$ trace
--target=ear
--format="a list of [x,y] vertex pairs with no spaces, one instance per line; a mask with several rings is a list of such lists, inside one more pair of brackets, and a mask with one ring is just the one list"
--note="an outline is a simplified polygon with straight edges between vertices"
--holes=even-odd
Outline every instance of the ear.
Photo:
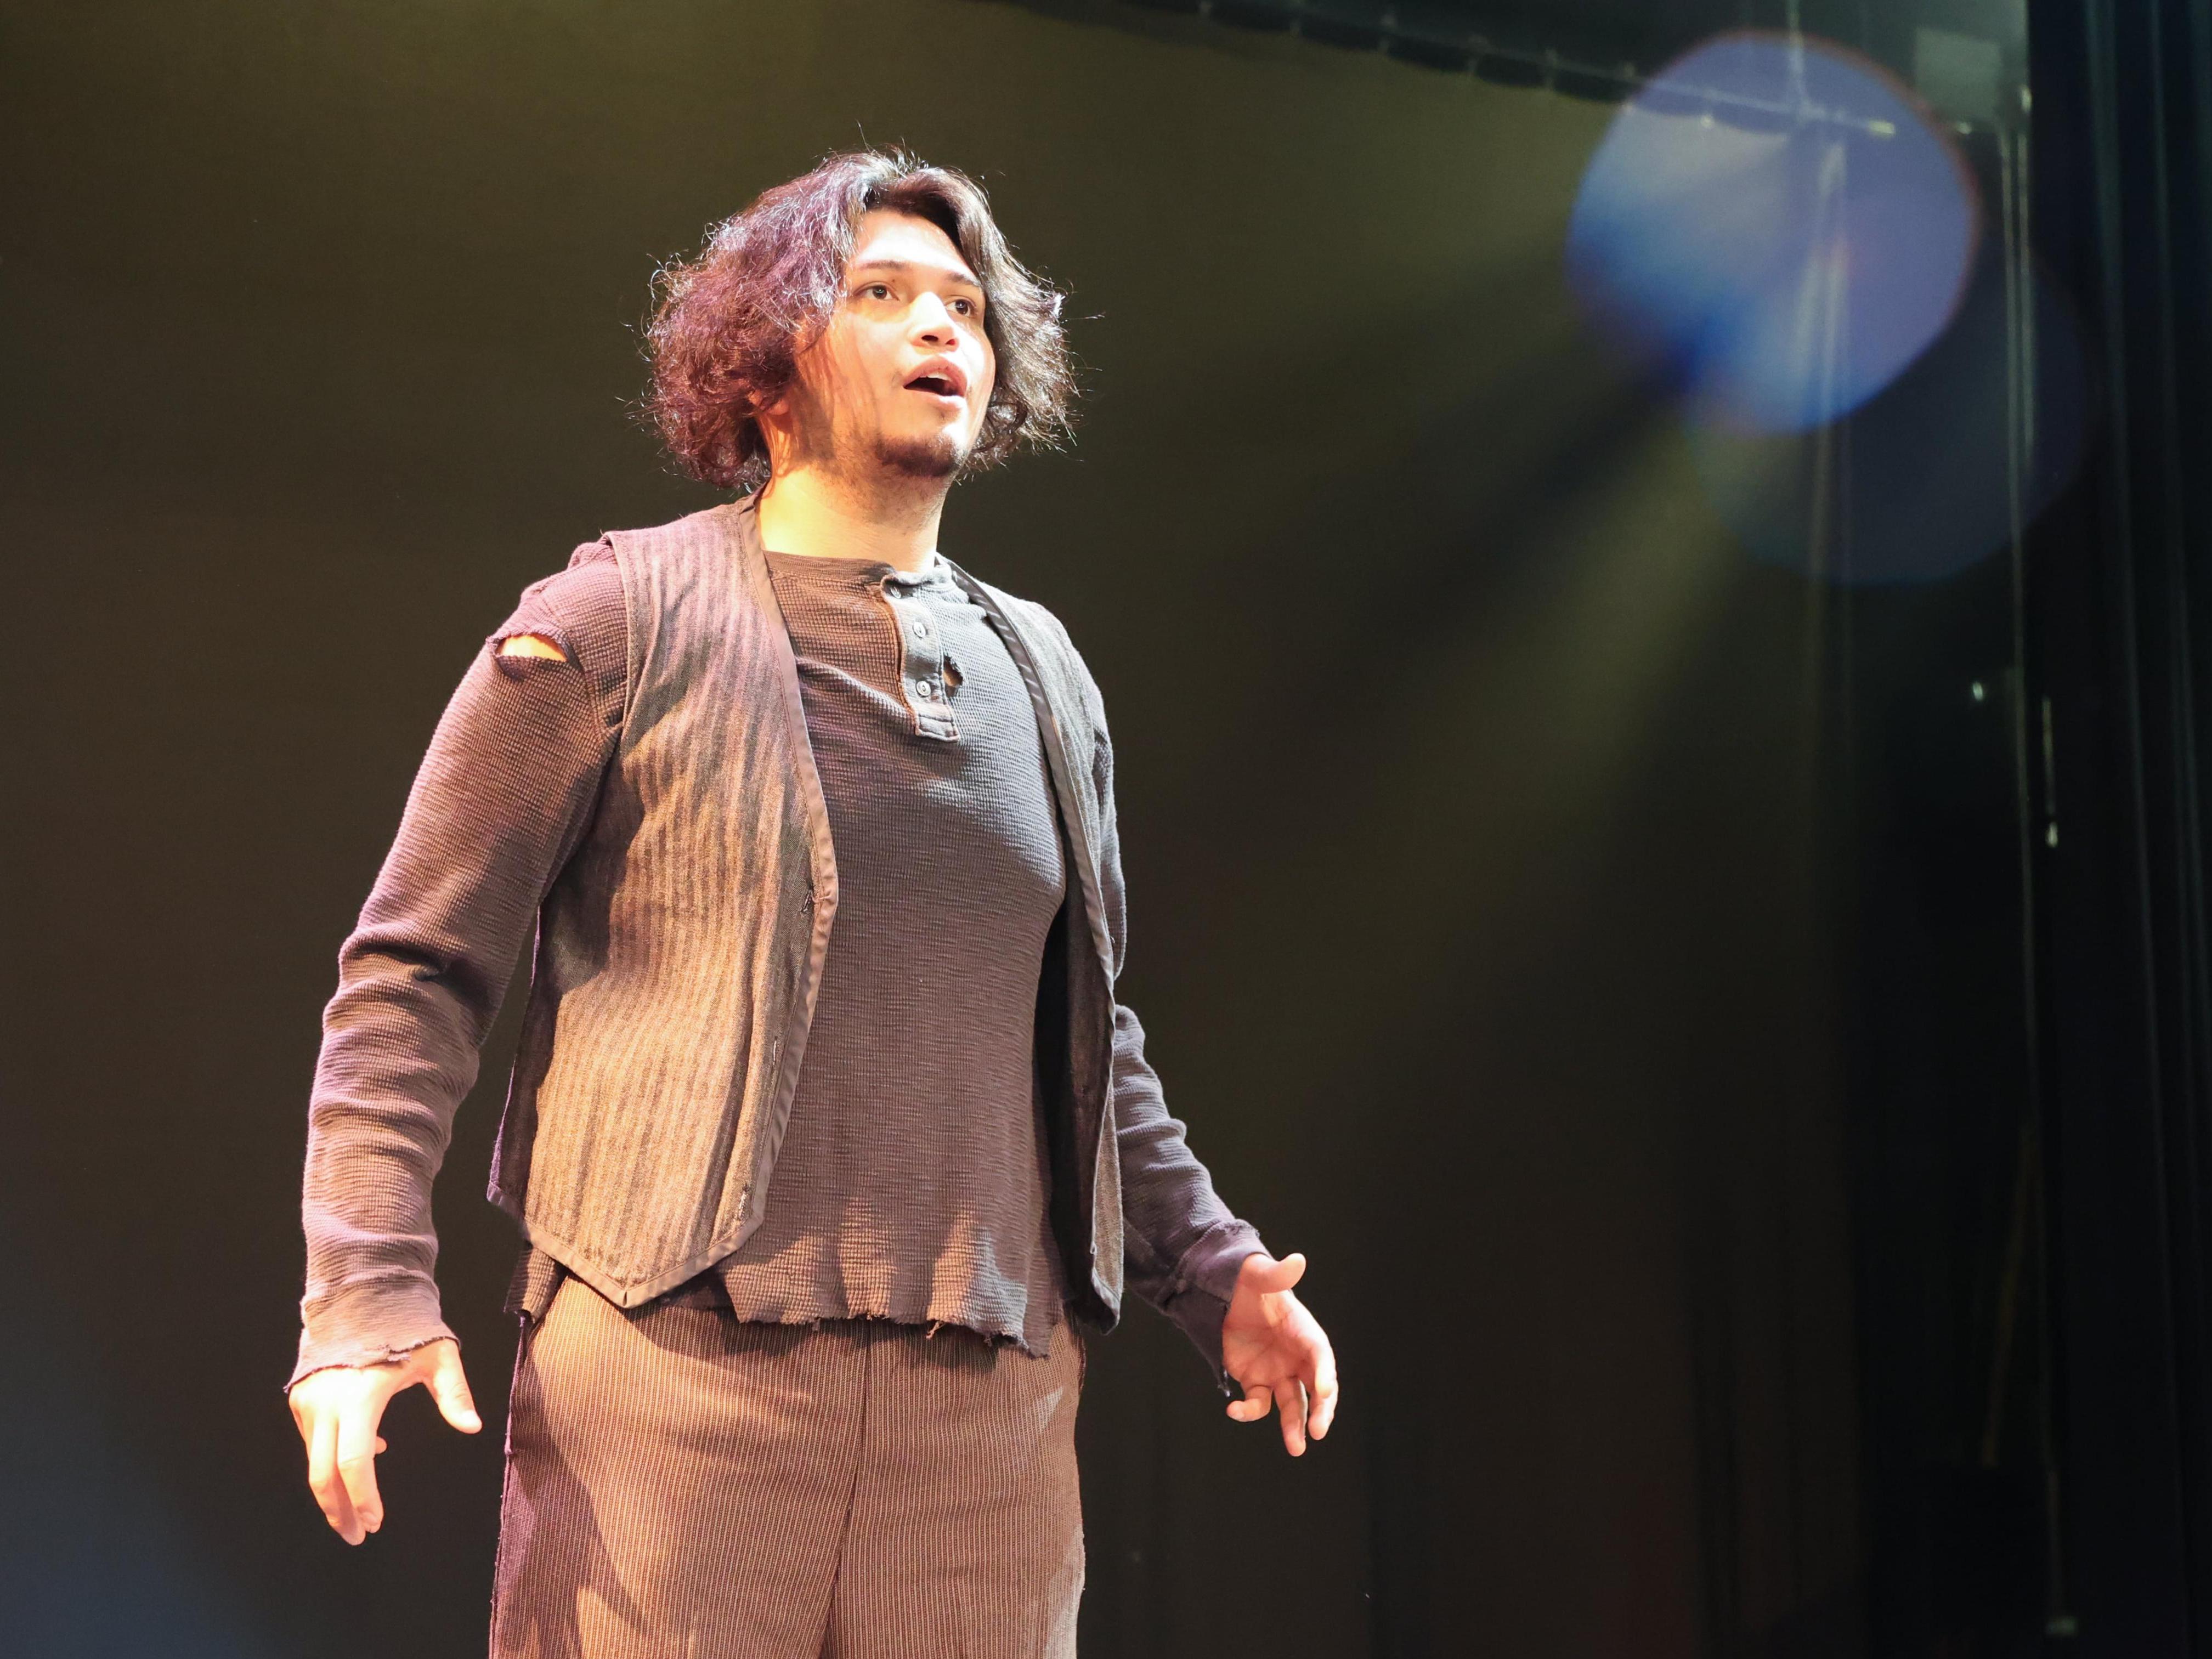
[[757,389],[747,398],[747,414],[764,425],[771,424],[787,428],[795,417],[795,405],[802,386],[800,374],[794,363],[794,369],[784,386],[774,397],[764,401]]

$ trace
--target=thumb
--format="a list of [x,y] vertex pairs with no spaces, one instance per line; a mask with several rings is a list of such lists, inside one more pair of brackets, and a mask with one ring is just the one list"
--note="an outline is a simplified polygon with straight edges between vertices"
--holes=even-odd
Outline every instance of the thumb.
[[475,1407],[457,1347],[443,1344],[427,1383],[442,1416],[453,1427],[465,1433],[476,1433],[483,1425]]
[[1307,1262],[1302,1253],[1293,1252],[1279,1260],[1262,1255],[1248,1261],[1243,1274],[1243,1281],[1254,1290],[1264,1293],[1287,1291],[1301,1279]]

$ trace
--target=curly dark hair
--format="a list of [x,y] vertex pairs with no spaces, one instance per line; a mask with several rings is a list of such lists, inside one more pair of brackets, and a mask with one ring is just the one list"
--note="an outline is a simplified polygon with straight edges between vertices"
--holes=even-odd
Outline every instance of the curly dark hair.
[[827,323],[838,301],[861,215],[876,209],[910,214],[942,228],[978,276],[985,295],[984,326],[998,362],[993,394],[964,471],[999,464],[1021,445],[1054,447],[1069,435],[1076,388],[1060,320],[1064,295],[1017,260],[992,217],[983,189],[960,171],[927,165],[902,149],[834,153],[810,173],[766,191],[744,210],[711,228],[697,258],[663,265],[653,276],[654,308],[644,331],[653,378],[643,408],[677,465],[690,477],[724,488],[754,488],[769,477],[768,447],[754,411],[773,404],[794,378],[796,353]]

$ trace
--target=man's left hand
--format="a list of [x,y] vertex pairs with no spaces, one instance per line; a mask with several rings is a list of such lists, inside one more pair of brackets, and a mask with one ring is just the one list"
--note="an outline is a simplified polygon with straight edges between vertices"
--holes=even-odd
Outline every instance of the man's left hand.
[[1338,1389],[1333,1352],[1324,1331],[1291,1291],[1305,1272],[1305,1257],[1297,1251],[1280,1261],[1260,1252],[1245,1257],[1221,1331],[1224,1367],[1244,1389],[1244,1399],[1227,1403],[1226,1414],[1237,1421],[1261,1421],[1279,1407],[1285,1444],[1291,1455],[1302,1455],[1309,1438],[1325,1437],[1337,1406]]

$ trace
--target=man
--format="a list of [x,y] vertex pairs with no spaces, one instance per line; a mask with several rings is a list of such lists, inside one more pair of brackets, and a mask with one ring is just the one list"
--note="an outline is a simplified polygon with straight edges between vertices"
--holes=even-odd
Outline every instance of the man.
[[311,1106],[304,1205],[309,1268],[292,1399],[318,1503],[349,1543],[382,1525],[374,1462],[385,1402],[420,1382],[456,1429],[480,1427],[431,1274],[430,1185],[518,951],[535,917],[534,969],[490,1188],[529,1238],[509,1304],[526,1321],[513,1389],[491,1645],[500,1655],[893,1656],[1071,1654],[1083,1570],[1072,1433],[1087,1325],[1110,1329],[1127,1281],[1190,1334],[1244,1422],[1277,1412],[1291,1455],[1328,1431],[1337,1393],[1328,1340],[1293,1293],[1303,1258],[1274,1259],[1223,1204],[1164,1104],[1135,1016],[1113,997],[1125,928],[1109,737],[1097,687],[1055,617],[972,577],[936,550],[944,496],[960,476],[1064,430],[1071,391],[1055,294],[1013,258],[972,181],[903,156],[860,152],[770,191],[660,278],[651,406],[672,453],[696,477],[755,491],[728,505],[584,546],[489,638],[441,721],[389,857],[342,957]]

